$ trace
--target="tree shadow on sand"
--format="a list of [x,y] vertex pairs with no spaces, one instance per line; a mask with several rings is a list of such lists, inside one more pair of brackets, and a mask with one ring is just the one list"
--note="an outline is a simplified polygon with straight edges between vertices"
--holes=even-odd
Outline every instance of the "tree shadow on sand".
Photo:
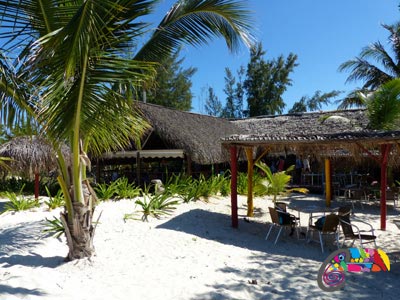
[[[36,221],[34,222],[25,222],[13,227],[8,228],[0,231],[0,264],[3,268],[15,265],[20,265],[36,267],[48,267],[53,268],[63,263],[64,258],[60,256],[48,257],[44,257],[31,251],[30,250],[43,243],[41,240],[43,225],[41,221]],[[22,252],[28,252],[29,254],[24,255],[20,254]]]
[[43,229],[43,225],[41,221],[36,221],[32,222],[25,222],[21,223],[16,226],[11,227],[1,230],[0,228],[0,258],[11,253],[15,251],[19,252],[25,250],[30,249],[40,244],[41,230]]
[[[194,299],[213,300],[238,299],[300,299],[307,295],[311,299],[317,298],[330,299],[355,299],[378,298],[393,299],[393,289],[395,289],[400,278],[398,272],[351,273],[346,275],[346,284],[343,290],[329,293],[323,291],[318,287],[317,280],[318,271],[322,263],[331,252],[337,249],[334,245],[328,246],[325,253],[321,253],[320,246],[314,243],[307,243],[303,240],[299,240],[294,236],[290,237],[287,233],[282,235],[277,244],[273,243],[275,235],[266,242],[265,237],[268,228],[268,224],[257,222],[246,222],[244,218],[240,218],[239,229],[231,228],[230,216],[225,214],[212,212],[200,209],[195,209],[177,216],[156,227],[165,229],[179,231],[202,238],[219,242],[228,245],[248,249],[248,263],[240,268],[228,266],[218,269],[217,272],[225,273],[223,282],[217,283],[210,283],[207,287],[208,291],[202,294],[198,294]],[[301,247],[303,251],[295,251]]]
[[13,287],[6,285],[0,284],[0,297],[7,297],[3,299],[7,299],[9,297],[6,295],[21,296],[25,296],[29,295],[34,296],[43,296],[47,294],[43,292],[38,289],[31,289],[20,287]]

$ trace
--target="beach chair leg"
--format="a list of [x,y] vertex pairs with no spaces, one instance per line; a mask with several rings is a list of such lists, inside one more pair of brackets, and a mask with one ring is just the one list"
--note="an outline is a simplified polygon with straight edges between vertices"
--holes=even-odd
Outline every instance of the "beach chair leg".
[[265,240],[268,240],[269,234],[270,236],[271,231],[274,226],[275,225],[271,224],[268,232],[265,238]]
[[338,250],[340,246],[339,238],[339,234],[336,234],[336,243]]
[[322,235],[319,231],[319,236],[321,247],[322,253],[324,253],[323,240]]
[[278,233],[274,244],[276,244],[278,240],[280,235],[283,228],[284,227],[280,227],[280,229]]

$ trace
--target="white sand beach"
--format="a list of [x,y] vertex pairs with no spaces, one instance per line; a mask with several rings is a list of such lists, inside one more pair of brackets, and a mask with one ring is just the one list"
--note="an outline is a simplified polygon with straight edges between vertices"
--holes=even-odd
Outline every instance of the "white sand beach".
[[[379,206],[367,205],[362,209],[356,206],[355,215],[371,222],[376,230],[378,247],[387,253],[391,261],[391,272],[356,273],[346,274],[346,285],[342,290],[334,292],[324,292],[318,286],[316,278],[320,266],[327,256],[337,248],[329,242],[325,253],[321,253],[320,244],[307,242],[285,232],[274,246],[275,231],[267,242],[265,238],[270,220],[268,208],[273,202],[268,198],[255,198],[255,217],[248,222],[244,219],[246,212],[246,198],[239,196],[239,229],[231,228],[229,197],[211,198],[208,203],[200,201],[179,205],[173,214],[160,219],[149,218],[149,222],[131,220],[123,221],[123,215],[135,211],[134,200],[99,203],[95,213],[103,212],[95,236],[96,255],[90,259],[68,262],[63,262],[68,250],[64,238],[45,237],[42,233],[44,219],[59,215],[59,210],[50,211],[42,210],[0,214],[0,299],[73,299],[77,300],[130,299],[152,300],[223,299],[397,299],[400,291],[400,230],[391,220],[400,218],[398,210],[388,207],[387,231],[381,231]],[[306,227],[308,215],[301,213],[301,225]],[[313,195],[301,196],[307,200],[319,201]]]

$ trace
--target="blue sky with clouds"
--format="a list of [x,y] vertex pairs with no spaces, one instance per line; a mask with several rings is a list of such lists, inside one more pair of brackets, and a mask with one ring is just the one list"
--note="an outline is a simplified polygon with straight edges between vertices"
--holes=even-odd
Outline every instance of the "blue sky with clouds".
[[[362,48],[373,42],[380,41],[389,49],[387,31],[380,24],[392,24],[400,20],[399,1],[393,0],[247,0],[249,7],[254,13],[254,35],[261,41],[266,52],[265,59],[272,59],[282,54],[286,56],[291,52],[298,55],[298,64],[291,76],[293,84],[284,95],[284,100],[287,105],[285,111],[291,108],[294,102],[299,100],[303,96],[311,96],[318,90],[325,92],[336,90],[348,92],[363,83],[346,84],[347,73],[338,73],[338,68],[341,63],[358,55]],[[212,86],[221,102],[225,103],[224,84],[225,68],[229,67],[234,73],[241,65],[246,66],[249,60],[249,49],[243,48],[236,54],[230,54],[223,42],[216,40],[209,45],[197,49],[192,47],[185,47],[182,52],[185,57],[185,65],[195,67],[199,70],[192,78],[193,86],[192,91],[194,95],[192,103],[194,112],[204,113],[205,91],[208,86]],[[174,1],[170,0],[163,0],[158,8],[160,14],[164,14]],[[323,108],[324,110],[335,109],[336,105]]]

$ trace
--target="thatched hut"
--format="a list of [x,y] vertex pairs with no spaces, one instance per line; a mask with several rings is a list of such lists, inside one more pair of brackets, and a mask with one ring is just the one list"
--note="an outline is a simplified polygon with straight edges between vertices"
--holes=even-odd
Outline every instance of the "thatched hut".
[[[257,148],[266,148],[276,152],[284,150],[299,152],[314,153],[321,157],[325,157],[325,170],[327,206],[330,202],[331,179],[329,159],[343,153],[363,155],[376,160],[380,168],[381,200],[381,229],[386,229],[386,200],[387,178],[387,167],[390,162],[395,163],[399,157],[400,131],[374,131],[368,129],[368,120],[364,110],[352,110],[348,116],[343,116],[343,113],[347,114],[350,112],[326,112],[330,116],[321,118],[321,112],[317,118],[311,114],[306,114],[279,116],[278,118],[264,117],[257,120],[250,120],[236,121],[247,130],[247,134],[238,134],[229,136],[222,139],[222,143],[225,147],[230,149],[231,157],[232,183],[232,226],[237,227],[237,198],[235,185],[237,148],[250,149],[249,153],[255,153]],[[248,154],[249,164],[252,164],[253,156]],[[307,124],[314,124],[308,127]]]
[[[0,157],[7,157],[11,158],[11,161],[7,162],[13,172],[28,178],[35,179],[35,198],[38,198],[39,173],[48,173],[57,169],[58,166],[57,161],[57,157],[51,144],[43,138],[38,136],[22,136],[20,137],[16,137],[5,143],[0,146]],[[63,146],[63,153],[68,154],[68,149]]]
[[98,161],[98,165],[123,164],[133,166],[128,170],[139,183],[143,180],[139,179],[147,172],[152,170],[146,170],[147,165],[143,166],[140,162],[147,161],[178,160],[184,164],[178,171],[184,170],[189,174],[194,174],[197,172],[208,172],[213,167],[229,162],[229,152],[221,146],[221,138],[233,134],[240,133],[242,130],[233,123],[226,119],[172,109],[152,104],[137,102],[136,107],[144,116],[151,126],[151,129],[143,137],[140,149],[135,148],[134,144],[130,149],[105,154]]

